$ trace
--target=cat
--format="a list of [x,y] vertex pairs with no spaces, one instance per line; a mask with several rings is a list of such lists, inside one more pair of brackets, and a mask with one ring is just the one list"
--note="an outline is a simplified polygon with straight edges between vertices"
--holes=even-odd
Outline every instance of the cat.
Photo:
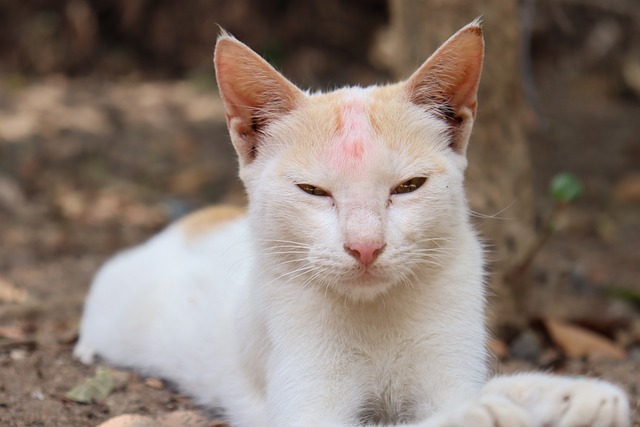
[[224,32],[216,43],[214,62],[230,136],[239,160],[239,173],[248,193],[248,208],[211,207],[182,219],[141,245],[116,255],[97,273],[86,302],[75,355],[87,364],[97,356],[113,364],[170,380],[202,406],[221,408],[232,427],[251,427],[400,425],[420,427],[469,426],[629,426],[630,413],[627,397],[617,386],[595,379],[573,379],[535,373],[489,378],[482,246],[470,223],[463,185],[467,146],[477,108],[477,91],[483,60],[484,44],[481,27],[475,21],[454,34],[406,81],[386,86],[348,87],[324,94],[301,91],[244,44]]

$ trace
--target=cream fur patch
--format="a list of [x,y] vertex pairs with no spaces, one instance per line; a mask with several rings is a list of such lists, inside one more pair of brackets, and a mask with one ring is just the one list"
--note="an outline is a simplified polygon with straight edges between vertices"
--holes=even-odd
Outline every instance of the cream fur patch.
[[240,207],[229,205],[220,205],[201,209],[188,215],[177,224],[182,230],[186,238],[190,240],[198,239],[209,232],[214,231],[226,223],[246,215],[246,210]]

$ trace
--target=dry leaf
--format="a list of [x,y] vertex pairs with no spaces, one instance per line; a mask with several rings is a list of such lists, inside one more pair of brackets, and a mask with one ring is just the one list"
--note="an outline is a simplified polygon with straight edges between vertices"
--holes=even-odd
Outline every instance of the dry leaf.
[[576,358],[585,357],[592,361],[605,359],[624,360],[627,356],[625,350],[620,346],[608,339],[589,330],[557,320],[551,319],[544,319],[543,323],[552,340],[563,352],[567,357]]
[[5,279],[0,276],[0,303],[18,303],[23,302],[27,300],[28,296],[27,292],[23,290],[18,288],[12,283]]
[[103,399],[110,395],[115,386],[115,380],[110,370],[106,368],[98,368],[94,377],[85,380],[73,388],[65,394],[65,397],[73,401],[80,403],[90,403],[94,401],[98,401]]
[[219,420],[210,420],[199,412],[193,411],[180,410],[168,413],[158,417],[154,418],[147,416],[128,414],[119,416],[112,418],[101,424],[97,427],[229,427],[227,424]]
[[14,326],[8,326],[0,325],[0,337],[7,338],[15,340],[22,340],[26,339],[26,334],[24,330],[20,327]]
[[147,387],[158,390],[162,390],[164,388],[164,384],[163,381],[157,378],[149,377],[151,378],[146,378],[144,382]]
[[199,412],[182,410],[183,411],[175,411],[164,415],[157,418],[158,426],[161,427],[210,427],[211,425],[209,420]]
[[152,418],[147,416],[126,414],[127,415],[121,415],[110,419],[99,425],[98,427],[160,427],[158,423]]
[[616,183],[613,189],[613,196],[616,201],[620,203],[640,203],[640,174],[636,173],[632,173],[624,177]]

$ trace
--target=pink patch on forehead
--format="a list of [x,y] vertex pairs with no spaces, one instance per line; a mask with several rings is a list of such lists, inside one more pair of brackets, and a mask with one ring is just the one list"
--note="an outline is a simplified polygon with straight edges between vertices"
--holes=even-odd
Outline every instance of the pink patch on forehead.
[[349,96],[339,108],[337,121],[338,127],[333,143],[330,148],[329,157],[329,164],[334,167],[341,167],[350,169],[357,168],[361,165],[365,151],[365,149],[371,140],[371,125],[364,101],[358,96]]

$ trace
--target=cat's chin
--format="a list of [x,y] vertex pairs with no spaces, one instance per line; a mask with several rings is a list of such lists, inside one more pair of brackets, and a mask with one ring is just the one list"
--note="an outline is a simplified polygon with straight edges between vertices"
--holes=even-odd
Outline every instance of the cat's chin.
[[344,280],[339,283],[336,283],[334,287],[338,288],[338,291],[351,299],[356,300],[370,301],[388,292],[391,288],[395,286],[395,282],[390,275],[383,272],[372,270],[363,270],[348,279]]
[[365,286],[378,286],[383,283],[388,281],[387,275],[376,272],[366,269],[361,272],[355,277],[354,281],[356,285]]

